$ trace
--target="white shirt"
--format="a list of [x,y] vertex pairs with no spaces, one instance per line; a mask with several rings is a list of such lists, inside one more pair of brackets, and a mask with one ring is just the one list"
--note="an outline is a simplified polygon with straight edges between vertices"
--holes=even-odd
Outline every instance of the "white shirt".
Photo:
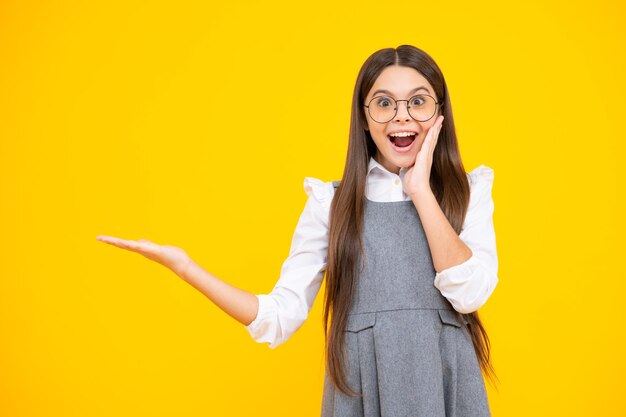
[[[270,294],[257,294],[259,307],[256,319],[245,327],[255,341],[268,344],[270,348],[274,348],[288,340],[302,325],[307,318],[321,286],[327,264],[329,209],[335,190],[331,181],[326,182],[312,177],[304,177],[304,190],[309,197],[301,214],[293,236],[289,255],[282,265],[280,276]],[[469,259],[435,274],[434,285],[450,302],[454,309],[462,313],[474,312],[485,303],[494,290],[498,281],[497,272],[498,265],[494,227],[492,217],[494,206],[491,194],[494,176],[493,170],[485,165],[481,165],[467,174],[471,191],[468,211],[459,238],[474,252]],[[374,159],[370,157],[365,192],[367,198],[374,201],[388,202],[410,200],[409,196],[404,193],[402,183],[407,169],[401,168],[398,175],[387,170]]]

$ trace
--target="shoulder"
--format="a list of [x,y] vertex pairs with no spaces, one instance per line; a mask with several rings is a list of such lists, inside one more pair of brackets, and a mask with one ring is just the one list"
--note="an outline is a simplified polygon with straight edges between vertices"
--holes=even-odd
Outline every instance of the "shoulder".
[[329,209],[335,192],[335,186],[338,185],[338,181],[324,181],[318,178],[312,177],[304,177],[304,190],[306,194],[317,202],[326,209]]
[[470,171],[467,175],[470,186],[470,198],[469,209],[471,210],[475,208],[492,205],[492,189],[494,181],[494,170],[490,167],[483,164]]
[[494,172],[492,168],[483,164],[470,171],[467,175],[471,187],[490,185],[493,183],[494,177]]

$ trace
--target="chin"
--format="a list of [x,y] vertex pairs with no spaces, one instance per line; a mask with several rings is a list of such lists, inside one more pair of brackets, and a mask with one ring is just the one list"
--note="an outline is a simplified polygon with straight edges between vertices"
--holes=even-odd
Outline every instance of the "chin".
[[392,161],[396,166],[407,168],[413,165],[416,159],[416,153],[412,152],[410,153],[409,153],[399,157],[395,157]]

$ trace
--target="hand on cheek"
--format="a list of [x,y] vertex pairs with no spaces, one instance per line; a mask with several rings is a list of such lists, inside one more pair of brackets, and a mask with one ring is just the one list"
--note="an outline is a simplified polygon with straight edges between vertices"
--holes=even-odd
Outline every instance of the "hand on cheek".
[[424,191],[430,190],[430,175],[432,164],[432,156],[437,143],[438,137],[441,130],[444,117],[439,115],[432,126],[428,130],[420,149],[416,155],[416,160],[413,166],[406,172],[403,187],[406,194],[412,196],[417,193]]

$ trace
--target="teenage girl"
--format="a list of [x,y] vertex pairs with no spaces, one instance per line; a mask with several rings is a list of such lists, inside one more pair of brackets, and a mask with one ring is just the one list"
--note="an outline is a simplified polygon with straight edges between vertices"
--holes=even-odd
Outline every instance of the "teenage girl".
[[482,371],[495,377],[489,358],[489,340],[477,312],[491,295],[498,281],[496,244],[492,217],[494,206],[491,195],[494,173],[484,164],[465,174],[458,147],[449,92],[439,67],[427,53],[410,45],[378,50],[366,60],[358,75],[353,97],[348,151],[342,180],[326,182],[309,176],[303,180],[308,199],[297,224],[289,255],[282,267],[279,280],[269,294],[254,294],[230,285],[201,268],[181,248],[157,244],[144,239],[134,241],[99,235],[97,239],[124,249],[135,251],[171,269],[246,327],[253,339],[274,348],[287,340],[304,323],[325,277],[324,323],[326,364],[321,412],[322,417],[384,416],[457,417],[491,416]]

